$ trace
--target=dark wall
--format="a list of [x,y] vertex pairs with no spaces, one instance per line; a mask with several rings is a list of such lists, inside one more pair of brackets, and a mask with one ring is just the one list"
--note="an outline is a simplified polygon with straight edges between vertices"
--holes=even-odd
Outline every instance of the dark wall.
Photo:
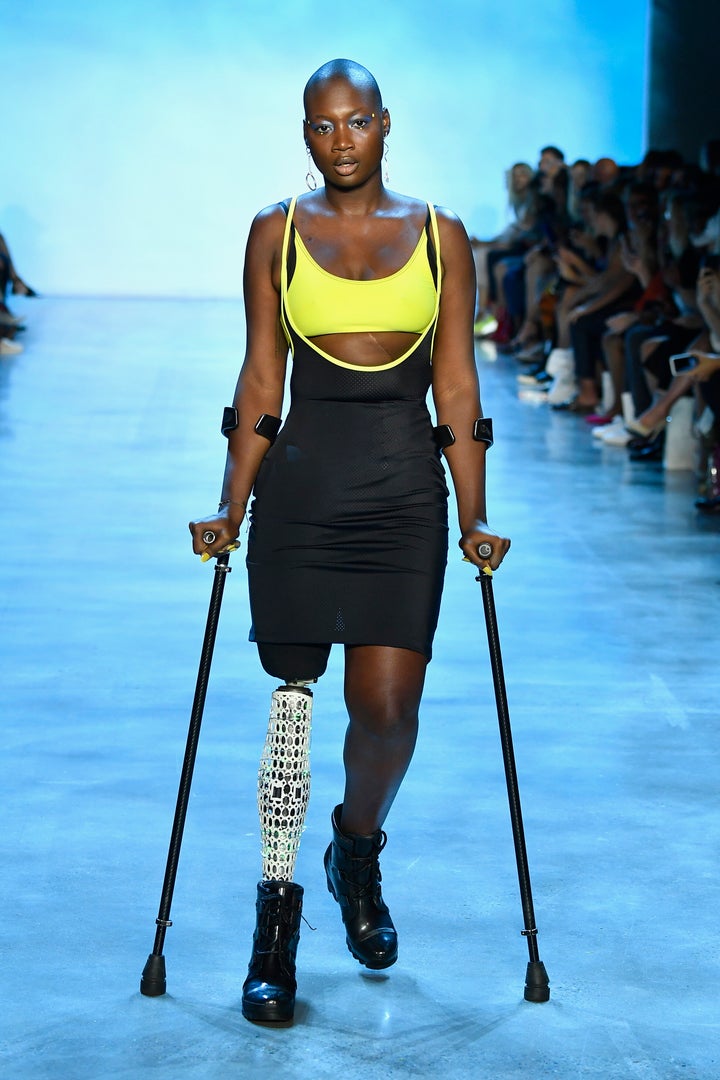
[[720,138],[720,0],[650,0],[650,15],[648,109],[647,139],[648,147],[662,149],[675,148],[682,152],[687,160],[697,161],[700,148],[708,138]]

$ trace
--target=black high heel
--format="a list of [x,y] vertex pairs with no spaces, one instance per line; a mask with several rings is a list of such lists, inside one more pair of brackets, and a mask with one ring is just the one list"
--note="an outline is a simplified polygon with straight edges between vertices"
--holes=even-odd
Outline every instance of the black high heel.
[[646,462],[661,461],[663,457],[665,441],[665,430],[663,429],[655,434],[647,438],[640,437],[631,439],[628,445],[628,449],[630,460],[638,462]]

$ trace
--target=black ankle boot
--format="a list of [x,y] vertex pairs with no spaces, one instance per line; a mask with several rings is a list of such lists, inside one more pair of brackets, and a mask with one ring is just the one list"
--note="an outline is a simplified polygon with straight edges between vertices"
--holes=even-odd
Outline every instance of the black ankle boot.
[[377,859],[388,838],[379,830],[368,837],[342,833],[338,825],[342,806],[337,806],[332,815],[333,840],[326,853],[324,861],[327,877],[328,889],[340,905],[349,950],[360,963],[371,969],[385,969],[397,961],[397,934],[387,907],[381,895],[381,875]]
[[257,887],[257,921],[253,939],[253,948],[247,978],[243,986],[242,1013],[248,1020],[266,1022],[283,1022],[293,1019],[296,989],[295,964],[302,910],[303,888],[295,883],[280,881],[260,881]]

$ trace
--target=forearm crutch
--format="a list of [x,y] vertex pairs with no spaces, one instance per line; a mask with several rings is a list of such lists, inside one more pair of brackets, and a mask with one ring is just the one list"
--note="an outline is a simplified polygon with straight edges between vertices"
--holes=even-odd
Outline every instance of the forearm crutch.
[[[497,709],[520,892],[524,923],[522,935],[526,937],[529,953],[524,992],[525,1000],[538,1003],[548,1001],[550,996],[549,981],[544,964],[540,961],[537,942],[538,931],[535,925],[535,920],[514,752],[492,585],[492,571],[487,566],[475,579],[480,582],[486,623],[491,666]],[[489,558],[492,553],[491,544],[483,543],[477,549],[481,558]]]
[[[214,572],[214,577],[193,702],[191,712],[184,759],[181,774],[156,927],[154,946],[142,972],[140,991],[144,996],[162,996],[166,991],[166,969],[163,948],[167,928],[172,925],[170,913],[189,798],[219,617],[226,576],[231,570],[228,551],[217,556]],[[205,543],[212,543],[216,537],[208,530],[203,536]]]

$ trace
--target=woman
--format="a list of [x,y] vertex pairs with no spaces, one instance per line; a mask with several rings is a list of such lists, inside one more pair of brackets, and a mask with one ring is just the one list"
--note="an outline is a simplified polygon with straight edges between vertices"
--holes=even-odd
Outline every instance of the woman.
[[491,310],[491,303],[498,309],[503,307],[503,298],[499,290],[494,270],[503,259],[524,253],[530,244],[536,219],[536,199],[532,184],[534,174],[531,165],[518,161],[506,172],[506,184],[508,192],[508,204],[513,219],[499,235],[492,240],[486,241],[471,237],[477,282],[476,318],[474,332],[477,337],[492,335],[500,325]]
[[[454,215],[385,189],[380,170],[391,120],[372,74],[354,62],[336,59],[317,70],[305,87],[303,133],[309,158],[322,175],[325,186],[260,212],[249,233],[244,278],[248,345],[236,392],[237,425],[231,431],[220,512],[190,525],[195,553],[214,556],[234,545],[253,488],[247,561],[253,628],[263,668],[286,684],[275,692],[258,784],[264,875],[258,886],[257,922],[249,971],[243,990],[243,1014],[252,1021],[291,1020],[296,990],[295,963],[303,890],[291,879],[309,791],[308,755],[311,697],[306,685],[324,673],[331,642],[345,645],[345,697],[349,719],[344,751],[346,779],[343,801],[332,814],[332,841],[325,858],[328,887],[340,904],[349,949],[360,962],[373,969],[385,969],[397,959],[397,935],[381,893],[378,857],[387,837],[380,830],[414,752],[421,694],[438,612],[447,545],[446,486],[425,397],[431,383],[439,425],[450,425],[455,440],[446,451],[458,500],[463,555],[477,566],[498,567],[510,544],[485,525],[484,462],[490,425],[482,421],[473,351],[474,273],[469,241]],[[279,423],[288,345],[294,354],[290,410],[277,440],[269,445]],[[484,541],[493,549],[488,561],[477,554]]]
[[[597,271],[584,277],[581,260],[570,249],[560,248],[558,262],[563,278],[575,287],[567,298],[567,308],[563,305],[559,308],[557,362],[553,367],[555,382],[548,393],[548,399],[553,408],[585,415],[597,414],[600,403],[597,373],[604,363],[603,340],[609,316],[625,310],[640,297],[641,289],[636,279],[623,262],[623,239],[627,233],[627,220],[624,206],[619,196],[609,192],[600,192],[592,198],[593,233],[606,249]],[[569,338],[571,349],[565,348]]]

